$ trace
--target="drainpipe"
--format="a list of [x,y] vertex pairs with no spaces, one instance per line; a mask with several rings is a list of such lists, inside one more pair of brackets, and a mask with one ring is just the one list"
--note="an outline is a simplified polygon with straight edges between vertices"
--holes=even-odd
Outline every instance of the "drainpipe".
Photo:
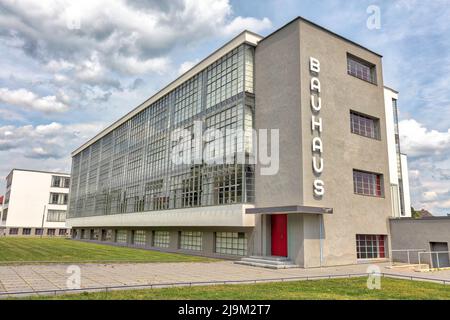
[[323,215],[319,215],[320,219],[319,217],[320,226],[319,228],[320,246],[320,267],[322,267],[323,261]]

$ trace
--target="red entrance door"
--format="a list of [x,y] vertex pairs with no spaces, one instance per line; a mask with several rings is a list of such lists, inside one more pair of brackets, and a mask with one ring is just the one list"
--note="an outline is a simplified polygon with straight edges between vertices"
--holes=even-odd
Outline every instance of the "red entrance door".
[[271,254],[274,256],[288,256],[287,249],[287,215],[283,214],[276,214],[271,216]]

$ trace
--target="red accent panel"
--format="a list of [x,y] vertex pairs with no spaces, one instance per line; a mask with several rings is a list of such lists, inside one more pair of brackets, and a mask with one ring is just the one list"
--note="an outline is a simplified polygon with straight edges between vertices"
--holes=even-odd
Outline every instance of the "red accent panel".
[[380,235],[379,237],[378,235],[378,240],[379,246],[378,251],[379,249],[379,257],[381,258],[385,258],[385,242],[384,238],[386,238],[382,235]]
[[271,215],[271,254],[274,256],[288,256],[287,247],[287,214],[281,214],[279,215]]

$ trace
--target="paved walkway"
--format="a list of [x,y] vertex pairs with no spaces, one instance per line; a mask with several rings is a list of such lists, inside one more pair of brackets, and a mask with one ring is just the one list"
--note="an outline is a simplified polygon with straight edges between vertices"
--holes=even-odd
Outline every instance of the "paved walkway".
[[[368,265],[359,265],[306,269],[294,269],[274,270],[233,264],[230,260],[210,263],[145,263],[103,264],[80,264],[81,276],[81,288],[89,288],[159,284],[199,282],[259,280],[284,279],[295,277],[308,277],[332,275],[342,275],[366,273]],[[67,289],[67,280],[70,275],[67,271],[68,265],[58,264],[51,265],[34,265],[0,266],[0,293],[4,293]],[[421,273],[408,270],[386,268],[388,264],[379,264],[381,272],[406,276],[423,277],[429,279],[438,279],[450,281],[450,271],[443,271],[431,273]]]

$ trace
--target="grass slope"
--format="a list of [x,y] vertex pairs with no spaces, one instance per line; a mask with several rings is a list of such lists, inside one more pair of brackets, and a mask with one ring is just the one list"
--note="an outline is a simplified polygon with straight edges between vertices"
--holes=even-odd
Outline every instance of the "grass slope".
[[166,253],[155,251],[98,244],[75,241],[67,239],[55,238],[6,238],[0,238],[0,264],[15,262],[99,262],[107,261],[116,262],[198,262],[213,261],[213,259],[178,254]]
[[243,285],[231,285],[188,287],[138,290],[121,290],[117,291],[92,293],[70,294],[55,296],[34,297],[31,299],[65,299],[69,300],[106,299],[163,300],[175,299],[179,300],[198,299],[210,300],[219,299],[229,299],[248,300],[252,299],[263,300],[279,299],[284,300],[292,299],[299,300],[313,299],[311,300],[334,299],[344,300],[369,299],[384,300],[393,299],[397,300],[426,299],[450,299],[450,286],[433,283],[386,278],[382,278],[380,290],[367,290],[367,277],[358,278],[302,281],[270,283]]

